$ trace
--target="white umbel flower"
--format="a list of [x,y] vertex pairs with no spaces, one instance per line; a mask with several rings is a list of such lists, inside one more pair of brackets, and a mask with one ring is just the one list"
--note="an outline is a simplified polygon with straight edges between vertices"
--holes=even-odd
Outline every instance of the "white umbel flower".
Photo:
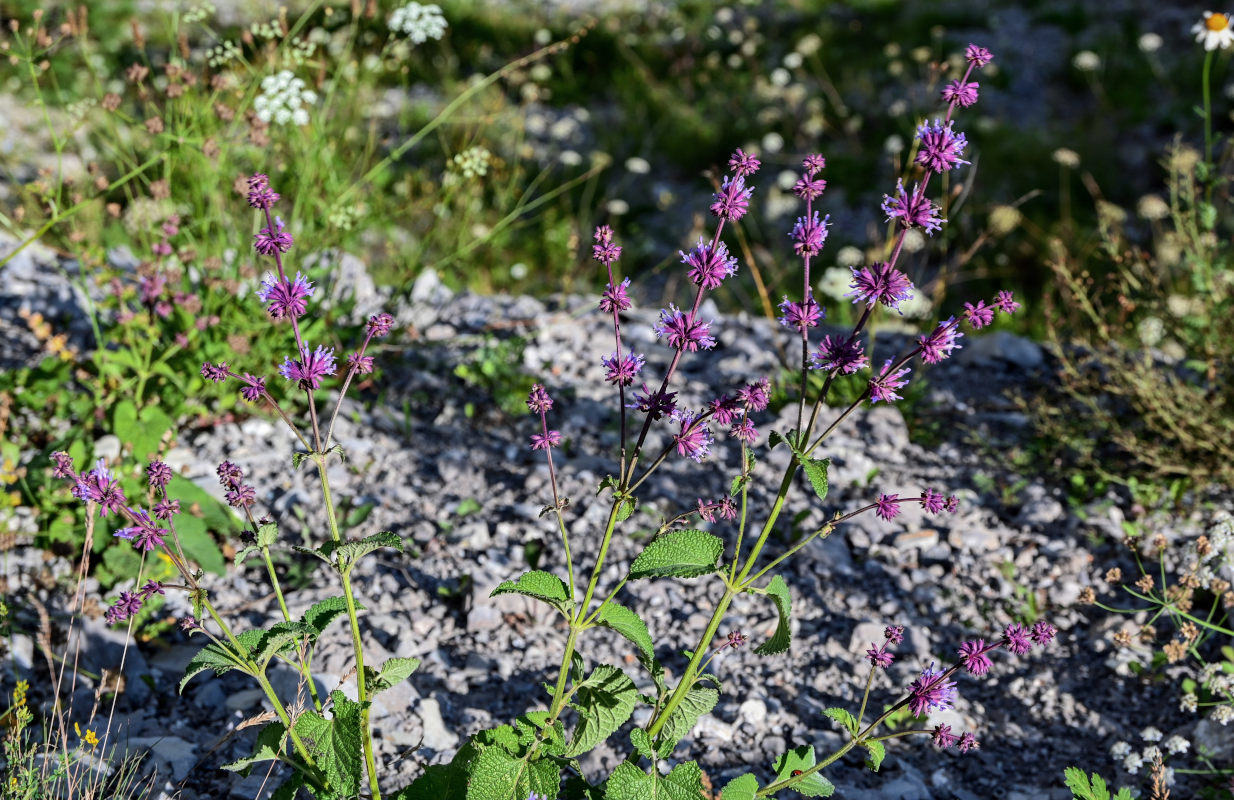
[[1210,51],[1227,48],[1234,43],[1234,30],[1231,25],[1231,15],[1206,11],[1202,20],[1192,27],[1191,32],[1196,35],[1196,41],[1203,44],[1205,50]]
[[439,6],[435,4],[421,4],[417,2],[410,2],[393,12],[388,21],[388,27],[392,32],[404,34],[413,44],[420,44],[430,39],[438,40],[442,38],[448,25]]
[[308,108],[317,102],[316,92],[305,88],[305,82],[287,69],[265,78],[261,82],[262,93],[254,99],[254,108],[258,118],[265,122],[280,125],[293,124],[297,126],[307,125],[309,121]]

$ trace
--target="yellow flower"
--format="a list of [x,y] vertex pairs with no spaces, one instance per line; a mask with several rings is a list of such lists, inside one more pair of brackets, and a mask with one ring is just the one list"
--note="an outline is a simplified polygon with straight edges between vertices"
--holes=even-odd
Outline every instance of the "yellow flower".
[[1203,20],[1192,27],[1191,32],[1196,35],[1196,41],[1204,45],[1205,50],[1210,51],[1227,48],[1234,43],[1234,31],[1231,27],[1231,17],[1227,14],[1205,11]]
[[99,741],[97,736],[93,730],[87,729],[84,739],[85,743],[91,747],[92,749],[98,745]]

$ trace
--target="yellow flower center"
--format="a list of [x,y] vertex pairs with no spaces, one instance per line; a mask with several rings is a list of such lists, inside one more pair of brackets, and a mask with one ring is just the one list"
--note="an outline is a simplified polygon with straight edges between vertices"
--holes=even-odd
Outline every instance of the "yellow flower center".
[[1205,26],[1209,31],[1216,32],[1222,31],[1229,27],[1230,21],[1226,15],[1221,13],[1212,13],[1205,21]]

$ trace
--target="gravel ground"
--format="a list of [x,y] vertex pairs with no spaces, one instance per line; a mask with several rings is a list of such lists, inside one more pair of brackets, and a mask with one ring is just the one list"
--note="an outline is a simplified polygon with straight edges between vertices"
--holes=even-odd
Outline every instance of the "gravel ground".
[[[1019,659],[997,658],[990,677],[961,679],[956,709],[930,718],[977,734],[983,748],[963,756],[938,752],[918,737],[893,743],[881,774],[872,775],[851,758],[827,772],[845,798],[1067,798],[1060,771],[1072,763],[1112,773],[1108,746],[1149,723],[1229,750],[1229,743],[1179,710],[1176,685],[1133,678],[1108,638],[1121,623],[1076,607],[1077,597],[1118,555],[1107,543],[1128,510],[1115,498],[1070,510],[1058,487],[1031,477],[1013,493],[982,492],[978,486],[1012,486],[1021,477],[1004,455],[1030,434],[1010,396],[1030,396],[1052,378],[1049,361],[1037,345],[1004,333],[965,337],[954,359],[924,373],[929,388],[917,414],[941,430],[941,441],[919,447],[897,407],[862,408],[830,439],[832,493],[821,508],[802,479],[783,518],[814,526],[837,510],[860,507],[882,491],[916,495],[926,485],[961,497],[959,513],[930,518],[911,508],[890,523],[866,514],[798,554],[783,570],[794,604],[792,650],[766,659],[747,649],[727,654],[713,666],[725,683],[722,699],[675,755],[700,760],[716,787],[747,769],[767,778],[772,760],[788,747],[810,743],[827,752],[841,741],[822,709],[859,703],[865,672],[860,655],[886,624],[904,624],[909,632],[895,666],[875,680],[874,703],[892,699],[929,662],[949,660],[962,638],[994,635],[1029,603],[1061,630],[1051,647]],[[527,569],[525,545],[542,544],[541,567],[564,575],[555,528],[537,515],[549,496],[547,469],[526,447],[532,417],[505,418],[484,406],[469,419],[462,404],[477,397],[451,373],[486,331],[518,332],[527,339],[521,368],[542,379],[558,402],[550,417],[568,441],[555,458],[579,560],[591,556],[607,509],[595,486],[613,467],[612,396],[597,377],[611,334],[590,299],[540,300],[452,293],[428,274],[396,309],[403,342],[380,354],[382,402],[347,402],[338,430],[348,461],[330,472],[336,495],[376,505],[352,536],[390,529],[409,540],[408,554],[384,552],[357,571],[356,590],[367,610],[362,620],[370,657],[415,656],[424,666],[375,705],[374,724],[389,786],[402,785],[425,764],[448,760],[464,736],[543,705],[564,640],[564,627],[548,609],[516,596],[487,597],[493,587]],[[257,728],[242,724],[263,711],[264,697],[240,676],[198,676],[180,697],[174,689],[195,645],[176,632],[128,648],[113,730],[118,748],[152,753],[145,763],[163,792],[185,798],[262,796],[275,782],[223,773],[218,766],[246,753]],[[212,467],[226,457],[242,466],[288,540],[322,541],[319,493],[308,470],[290,471],[292,438],[268,418],[256,417],[184,433],[166,459],[205,489],[219,493]],[[721,346],[683,360],[681,398],[694,405],[774,369],[774,338],[787,336],[760,319],[714,314]],[[719,591],[710,581],[656,580],[629,585],[619,597],[646,619],[670,674],[677,674]],[[625,530],[647,534],[667,515],[724,492],[737,455],[723,442],[704,466],[673,458],[640,496],[642,506]],[[37,630],[28,599],[34,596],[49,609],[60,648],[72,564],[19,544],[1,558],[8,592],[17,598],[19,628]],[[251,567],[206,580],[216,603],[240,629],[274,622],[263,571]],[[78,625],[87,670],[117,666],[125,636],[102,625],[97,583],[85,584],[93,617]],[[48,700],[45,663],[31,637],[19,634],[8,641],[10,663],[0,683],[6,693],[17,676],[32,678],[35,700]],[[341,625],[322,644],[313,667],[322,689],[349,684],[350,644]],[[757,640],[775,628],[774,611],[758,597],[735,601],[723,630],[740,628]],[[626,340],[661,370],[668,354],[649,333],[654,311],[635,309],[625,321]],[[623,665],[644,684],[625,641],[597,630],[584,639],[589,661]],[[646,539],[635,535],[616,537],[601,586],[612,585]],[[288,596],[292,614],[338,591],[323,574]],[[624,732],[583,761],[593,779],[625,756]],[[1173,537],[1201,532],[1203,517],[1159,516],[1149,524]],[[760,446],[762,484],[773,483],[787,453]],[[795,407],[756,419],[762,432],[793,427]],[[74,707],[89,708],[93,682],[79,675]],[[889,352],[908,340],[889,333],[878,341]],[[735,528],[721,521],[712,531],[730,541]],[[278,685],[293,692],[295,675],[278,673]],[[766,507],[767,491],[758,491],[751,508]]]

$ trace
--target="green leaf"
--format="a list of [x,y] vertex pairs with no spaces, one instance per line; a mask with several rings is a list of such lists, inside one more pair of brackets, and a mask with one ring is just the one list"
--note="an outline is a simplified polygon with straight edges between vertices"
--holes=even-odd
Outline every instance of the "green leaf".
[[653,642],[645,622],[632,610],[614,601],[610,601],[601,607],[595,621],[598,625],[612,629],[638,647],[640,662],[651,671],[656,663],[653,648]]
[[867,764],[874,773],[878,771],[886,755],[884,743],[880,740],[875,739],[871,739],[864,742],[864,745],[870,754],[870,758]]
[[406,658],[396,657],[386,660],[367,687],[372,695],[389,689],[398,683],[408,678],[420,665],[420,660],[415,658]]
[[725,785],[721,792],[721,800],[754,800],[759,787],[756,777],[751,774],[746,774],[736,778]]
[[281,757],[286,729],[280,721],[265,725],[259,733],[251,756],[241,758],[228,764],[222,765],[222,769],[239,773],[246,778],[250,773],[252,766],[258,763],[275,760]]
[[528,761],[525,757],[516,756],[501,747],[485,747],[468,767],[469,778],[465,800],[525,800],[532,791],[547,797],[555,797],[560,783],[560,768],[548,759]]
[[331,789],[344,797],[353,797],[359,792],[362,757],[361,704],[351,701],[340,691],[335,690],[330,696],[333,704],[333,717],[329,721],[312,709],[304,712],[293,722],[293,728],[325,775]]
[[671,713],[660,733],[657,751],[661,757],[667,757],[684,737],[689,734],[701,716],[711,711],[719,700],[719,691],[713,688],[697,686],[691,688],[676,708]]
[[490,593],[490,597],[508,593],[522,594],[547,603],[569,618],[572,604],[568,589],[564,581],[555,575],[541,570],[533,570],[520,576],[516,582],[506,581],[500,584]]
[[[251,674],[243,659],[227,648],[215,643],[210,643],[203,647],[189,662],[179,685],[179,693],[183,692],[184,687],[191,678],[208,669],[213,669],[217,675],[221,675],[232,669],[236,669]],[[256,643],[263,631],[246,631],[237,638],[243,646],[248,647]]]
[[649,774],[629,762],[622,762],[613,772],[605,786],[604,800],[701,800],[705,797],[702,787],[702,774],[697,762],[688,762],[680,764],[667,775],[662,776],[657,773]]
[[298,795],[299,789],[305,786],[303,774],[294,770],[287,780],[276,789],[271,795],[269,800],[294,800]]
[[754,591],[771,597],[776,607],[779,618],[776,630],[768,640],[757,647],[754,652],[759,655],[774,655],[787,651],[791,643],[791,627],[790,616],[791,600],[788,587],[781,576],[775,575],[765,589]]
[[[322,599],[309,608],[301,618],[301,622],[311,627],[315,633],[315,637],[320,637],[329,626],[337,619],[347,613],[346,598],[339,596]],[[355,605],[357,610],[363,610],[364,606],[357,602]]]
[[769,435],[768,443],[769,449],[774,449],[782,443],[786,444],[795,452],[796,450],[795,437],[795,431],[791,431],[787,434],[782,434],[777,431],[772,430]]
[[[806,745],[796,748],[778,758],[773,767],[777,774],[777,783],[794,779],[793,771],[805,771],[815,766],[816,762],[813,746]],[[834,791],[834,786],[826,779],[816,773],[803,777],[798,777],[793,785],[792,789],[807,797],[829,797]]]
[[194,562],[208,572],[222,576],[226,570],[225,560],[215,540],[208,531],[206,520],[186,514],[182,514],[176,517],[176,529],[178,538],[187,558]]
[[556,720],[551,727],[546,727],[549,715],[548,711],[534,711],[517,717],[515,725],[518,736],[518,743],[522,752],[540,737],[542,752],[553,755],[563,755],[566,745],[563,722]]
[[278,653],[288,651],[301,639],[314,637],[317,633],[310,625],[297,621],[286,621],[277,623],[264,633],[258,645],[253,649],[252,656],[255,662],[263,668]]
[[358,559],[381,548],[391,548],[401,552],[403,548],[403,542],[401,537],[389,531],[385,531],[354,541],[345,543],[337,547],[336,551],[338,568],[342,571],[348,571]]
[[[1082,800],[1110,800],[1110,794],[1106,782],[1098,773],[1092,773],[1091,784],[1089,778],[1085,771],[1076,767],[1069,767],[1064,770],[1065,783],[1071,790],[1075,798]],[[1128,793],[1126,789],[1122,789],[1119,794]]]
[[824,710],[824,715],[840,723],[851,734],[856,736],[858,732],[858,720],[846,709],[839,707],[831,707]]
[[465,793],[466,781],[466,773],[457,765],[453,763],[447,764],[430,765],[424,768],[424,773],[409,785],[393,795],[392,800],[422,800],[422,798],[435,798],[435,800],[460,800]]
[[576,757],[593,749],[611,735],[627,721],[633,712],[638,693],[633,681],[619,668],[607,665],[597,665],[587,679],[576,688],[574,698],[570,704],[579,714],[579,719],[564,755],[569,758]]
[[277,542],[278,534],[278,526],[274,523],[268,522],[259,525],[256,540],[256,545],[258,548],[269,547],[273,545]]
[[650,737],[644,729],[635,727],[631,732],[630,737],[631,744],[638,753],[646,758],[654,760],[655,756],[655,749]]
[[829,490],[828,471],[830,464],[830,458],[824,459],[808,459],[803,462],[803,469],[820,501],[825,501]]
[[637,508],[637,499],[630,494],[621,498],[618,503],[616,519],[617,522],[623,522],[631,516]]
[[698,530],[683,530],[669,533],[654,540],[637,556],[630,567],[629,579],[671,576],[685,578],[695,577],[715,571],[717,562],[723,551],[723,541],[714,535]]

